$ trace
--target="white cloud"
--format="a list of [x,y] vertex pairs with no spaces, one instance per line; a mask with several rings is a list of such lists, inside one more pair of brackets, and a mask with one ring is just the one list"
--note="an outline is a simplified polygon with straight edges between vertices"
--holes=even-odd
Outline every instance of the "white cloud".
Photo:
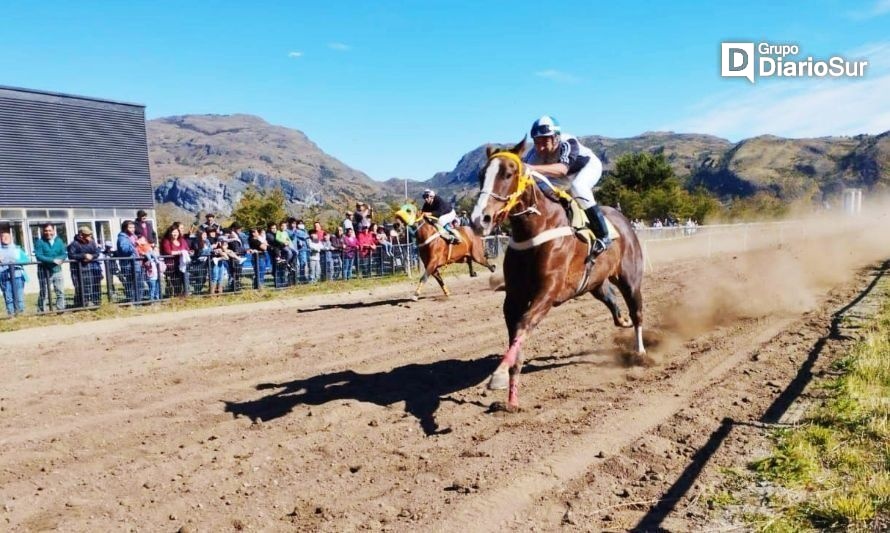
[[303,56],[303,52],[297,51],[292,51],[288,53],[288,57],[293,58],[298,58]]
[[332,42],[328,44],[329,48],[334,50],[341,51],[348,51],[352,49],[352,47],[346,44],[338,42]]
[[[764,134],[772,134],[787,137],[813,137],[835,135],[875,134],[890,130],[890,100],[886,95],[890,94],[890,42],[864,46],[845,55],[850,59],[864,58],[870,60],[865,78],[856,80],[776,79],[765,82],[761,80],[757,85],[740,84],[716,97],[710,96],[686,110],[691,116],[668,125],[665,129],[680,131],[714,134],[734,140]],[[726,80],[730,83],[744,80]]]
[[878,17],[890,13],[890,0],[875,0],[871,7],[863,10],[852,11],[847,13],[847,16],[855,20],[863,20]]
[[538,71],[534,73],[535,76],[562,83],[575,83],[579,81],[577,77],[571,74],[554,69],[546,69],[548,70]]

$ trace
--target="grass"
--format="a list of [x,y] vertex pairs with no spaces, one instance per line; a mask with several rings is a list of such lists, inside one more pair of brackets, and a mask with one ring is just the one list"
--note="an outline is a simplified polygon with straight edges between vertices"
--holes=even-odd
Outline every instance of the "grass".
[[[6,332],[46,326],[70,324],[114,318],[141,316],[161,312],[179,311],[287,299],[309,295],[322,294],[333,294],[390,285],[406,281],[417,281],[416,277],[412,279],[402,274],[381,277],[355,278],[348,281],[337,280],[314,284],[299,285],[281,289],[266,289],[260,290],[246,289],[240,292],[213,296],[208,295],[162,300],[154,304],[133,306],[122,306],[104,303],[98,309],[70,311],[57,314],[25,315],[0,321],[0,332]],[[26,309],[36,309],[36,295],[32,300],[26,297]],[[426,285],[426,291],[439,291],[434,281]]]
[[770,455],[749,465],[758,480],[789,490],[785,495],[769,499],[769,512],[752,514],[745,517],[748,524],[760,531],[778,532],[787,531],[830,530],[871,531],[877,518],[890,519],[890,303],[884,307],[868,330],[865,338],[854,347],[849,354],[834,365],[834,369],[844,373],[824,386],[833,396],[809,414],[804,424],[796,428],[777,431],[773,436],[776,447]]

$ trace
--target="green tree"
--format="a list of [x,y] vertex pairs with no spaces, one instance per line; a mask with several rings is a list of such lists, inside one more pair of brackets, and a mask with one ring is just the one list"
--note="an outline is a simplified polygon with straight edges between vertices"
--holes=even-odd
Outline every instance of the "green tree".
[[676,179],[673,170],[662,153],[654,154],[643,152],[634,154],[625,154],[617,160],[611,174],[625,188],[635,192],[640,193],[663,186],[668,182]]
[[303,220],[307,227],[311,229],[316,221],[320,222],[324,225],[321,219],[322,206],[318,204],[313,204],[303,208],[300,214],[300,218]]
[[670,217],[679,220],[694,218],[700,222],[719,208],[717,200],[701,188],[692,193],[683,188],[663,154],[659,153],[624,154],[616,161],[614,169],[605,177],[597,196],[602,203],[615,206],[620,205],[624,214],[632,219],[640,218],[649,220]]
[[477,195],[474,193],[468,194],[460,198],[457,203],[454,207],[458,215],[463,211],[467,211],[467,213],[472,213],[475,207],[477,200]]
[[271,222],[277,223],[286,218],[287,214],[285,207],[285,197],[281,189],[275,189],[270,192],[261,193],[250,187],[242,196],[232,213],[232,218],[246,228],[255,228],[264,227]]

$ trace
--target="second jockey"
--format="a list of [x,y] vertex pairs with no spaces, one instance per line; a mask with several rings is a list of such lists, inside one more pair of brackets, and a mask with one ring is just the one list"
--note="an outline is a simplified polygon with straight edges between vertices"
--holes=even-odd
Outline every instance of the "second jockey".
[[546,114],[534,122],[530,132],[534,142],[534,149],[526,156],[525,161],[530,169],[550,178],[566,178],[571,180],[570,192],[588,216],[590,228],[597,239],[598,245],[594,246],[594,253],[598,255],[607,249],[611,244],[605,219],[593,196],[592,189],[602,176],[602,163],[590,149],[584,146],[573,136],[561,132],[558,122]]
[[427,213],[436,217],[440,235],[449,242],[455,243],[460,242],[460,237],[457,231],[453,228],[451,223],[456,219],[456,214],[451,204],[447,201],[439,196],[433,190],[427,189],[423,193],[422,197],[424,202],[421,208],[421,213]]

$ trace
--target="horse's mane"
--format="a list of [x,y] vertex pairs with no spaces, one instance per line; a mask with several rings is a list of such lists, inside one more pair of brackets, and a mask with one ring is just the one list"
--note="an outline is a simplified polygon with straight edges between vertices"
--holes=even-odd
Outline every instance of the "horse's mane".
[[563,214],[567,225],[571,225],[572,221],[569,213],[561,200],[545,191],[540,185],[543,180],[539,179],[538,176],[542,177],[549,183],[551,187],[556,188],[557,186],[550,181],[550,179],[537,172],[531,171],[530,175],[533,181],[535,187],[542,197],[558,206]]

